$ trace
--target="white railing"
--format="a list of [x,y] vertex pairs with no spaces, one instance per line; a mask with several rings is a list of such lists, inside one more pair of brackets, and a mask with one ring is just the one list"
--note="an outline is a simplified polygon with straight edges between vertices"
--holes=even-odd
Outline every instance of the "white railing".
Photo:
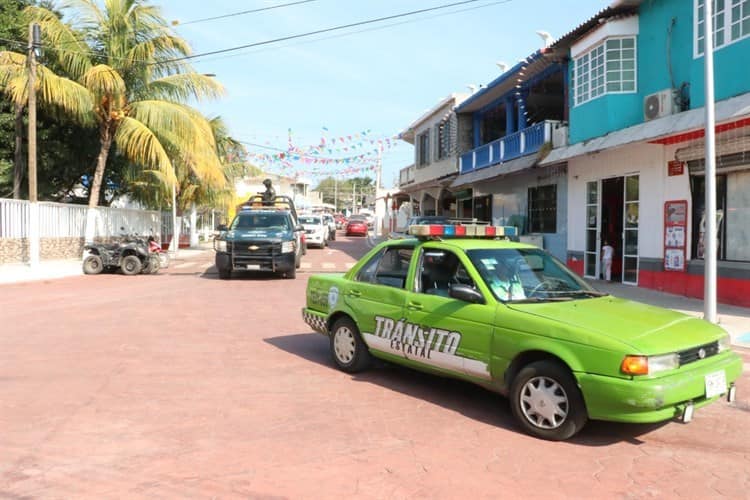
[[[152,231],[159,238],[161,234],[162,224],[161,212],[155,211],[99,207],[95,211],[95,237],[107,237],[120,235],[124,232],[131,233],[148,234]],[[88,207],[84,206],[47,202],[39,202],[40,238],[48,238],[85,237]],[[19,239],[28,238],[29,202],[24,200],[0,199],[0,238],[12,238]]]

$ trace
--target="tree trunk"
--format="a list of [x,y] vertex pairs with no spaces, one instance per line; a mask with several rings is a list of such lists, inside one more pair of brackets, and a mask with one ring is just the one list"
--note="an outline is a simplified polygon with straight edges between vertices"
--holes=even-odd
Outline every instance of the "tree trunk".
[[24,106],[18,104],[14,104],[15,124],[15,141],[14,162],[13,195],[14,199],[21,199],[21,187],[26,166],[23,143],[24,141],[24,127],[23,112]]
[[101,187],[108,157],[113,140],[113,131],[109,128],[107,124],[103,124],[101,131],[101,145],[93,180],[91,184],[89,199],[89,208],[94,208],[98,206]]

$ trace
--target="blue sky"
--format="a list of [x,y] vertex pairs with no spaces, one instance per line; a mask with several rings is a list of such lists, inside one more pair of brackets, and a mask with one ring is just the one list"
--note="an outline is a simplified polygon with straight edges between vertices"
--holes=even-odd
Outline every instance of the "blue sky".
[[[235,138],[265,147],[247,146],[250,152],[274,154],[272,148],[287,149],[289,128],[294,145],[302,148],[318,145],[324,135],[332,152],[320,151],[321,158],[342,158],[366,154],[374,160],[372,140],[383,139],[383,185],[393,187],[400,169],[413,162],[413,147],[398,140],[389,145],[384,139],[398,134],[425,111],[453,92],[468,92],[467,84],[487,84],[499,75],[498,60],[513,65],[542,46],[542,40],[534,31],[545,30],[557,38],[610,4],[612,0],[483,0],[475,3],[366,26],[199,59],[194,62],[196,71],[214,74],[228,91],[222,100],[200,105],[206,114],[223,116]],[[224,19],[193,23],[189,21],[286,3],[292,0],[165,0],[154,2],[162,7],[165,19],[185,22],[174,29],[190,43],[197,54],[450,3],[454,0],[318,0],[298,5]],[[343,173],[360,163],[319,165],[315,168],[344,177],[375,174]],[[284,172],[310,172],[315,167],[294,161]],[[346,153],[330,143],[332,138],[345,137],[344,147],[357,146]]]

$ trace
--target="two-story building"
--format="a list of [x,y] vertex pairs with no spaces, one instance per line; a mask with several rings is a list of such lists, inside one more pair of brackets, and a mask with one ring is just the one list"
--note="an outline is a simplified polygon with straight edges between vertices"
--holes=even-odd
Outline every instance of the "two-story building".
[[[615,248],[614,280],[696,297],[703,295],[703,259],[705,178],[704,153],[705,104],[704,83],[704,0],[618,0],[609,9],[618,15],[593,17],[554,43],[553,48],[569,47],[570,62],[567,69],[569,113],[569,146],[554,149],[540,164],[550,166],[567,164],[568,265],[590,279],[601,277],[600,252],[605,240]],[[723,302],[750,306],[750,68],[750,2],[739,0],[716,1],[715,24],[715,85],[718,233],[718,298]]]
[[412,123],[400,135],[401,139],[414,146],[415,158],[414,165],[401,169],[399,182],[400,198],[409,197],[411,214],[457,216],[457,197],[448,188],[458,174],[457,167],[457,124],[454,108],[467,98],[467,94],[453,93],[441,100]]

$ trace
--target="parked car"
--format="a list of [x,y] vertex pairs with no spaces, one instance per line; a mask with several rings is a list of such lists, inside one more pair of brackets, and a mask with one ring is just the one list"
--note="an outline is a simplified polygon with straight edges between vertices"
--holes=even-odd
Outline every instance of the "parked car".
[[324,223],[322,216],[318,215],[300,215],[299,221],[305,231],[307,246],[315,245],[323,249],[328,243],[329,230],[328,225]]
[[336,237],[336,233],[337,227],[334,218],[331,214],[322,214],[323,221],[327,225],[329,229],[329,233],[328,237],[329,241],[335,241]]
[[443,216],[412,216],[407,221],[407,223],[403,231],[397,231],[390,233],[389,237],[392,239],[400,239],[409,237],[409,229],[411,226],[423,224],[450,224],[450,218]]
[[[736,400],[735,382],[743,370],[743,361],[731,348],[729,335],[719,326],[685,314],[619,298],[597,291],[553,256],[534,246],[496,238],[513,235],[515,229],[482,225],[465,226],[453,225],[424,225],[412,232],[425,237],[385,241],[371,250],[346,275],[319,274],[309,277],[303,318],[312,329],[328,336],[333,362],[341,371],[356,372],[367,368],[374,357],[430,373],[470,381],[508,397],[512,414],[524,432],[549,440],[566,440],[581,430],[589,419],[646,424],[678,419],[687,424],[696,410],[720,399]],[[449,235],[482,234],[493,238]]]
[[368,226],[366,220],[362,217],[352,216],[348,221],[345,230],[345,234],[348,236],[356,235],[361,236],[367,236],[368,230]]
[[344,229],[345,226],[348,219],[342,214],[339,213],[334,215],[334,217],[337,229]]

